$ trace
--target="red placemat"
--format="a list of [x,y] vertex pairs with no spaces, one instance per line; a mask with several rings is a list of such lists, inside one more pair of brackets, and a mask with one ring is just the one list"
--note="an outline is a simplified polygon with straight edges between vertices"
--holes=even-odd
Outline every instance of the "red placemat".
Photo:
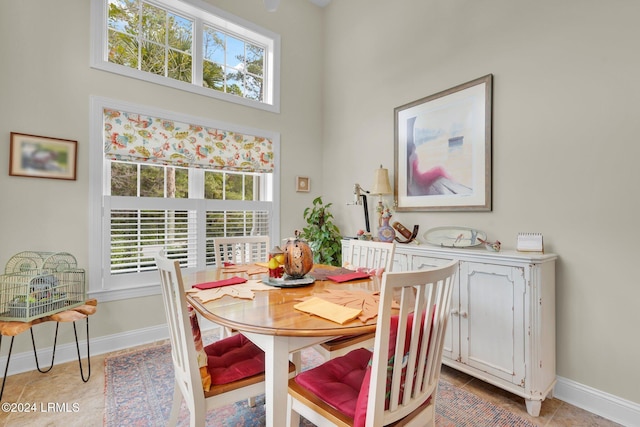
[[244,283],[248,280],[237,276],[233,276],[232,278],[215,281],[197,284],[192,287],[194,288],[203,290],[215,288],[232,285]]
[[352,280],[365,279],[370,277],[369,273],[361,272],[353,272],[351,273],[343,274],[327,276],[327,279],[339,283],[350,281]]

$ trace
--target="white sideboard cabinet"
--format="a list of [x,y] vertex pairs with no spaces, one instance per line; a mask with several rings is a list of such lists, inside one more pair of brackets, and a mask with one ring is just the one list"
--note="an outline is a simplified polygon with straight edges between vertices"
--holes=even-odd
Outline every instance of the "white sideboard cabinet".
[[[556,380],[555,345],[555,261],[557,256],[553,254],[525,253],[512,251],[490,252],[483,248],[458,249],[444,248],[429,245],[397,244],[394,259],[393,271],[418,270],[443,265],[452,260],[460,261],[457,285],[454,289],[451,312],[443,355],[443,363],[524,398],[528,413],[533,416],[539,416],[542,401],[547,397],[551,397]],[[349,244],[349,240],[343,240],[343,254]]]

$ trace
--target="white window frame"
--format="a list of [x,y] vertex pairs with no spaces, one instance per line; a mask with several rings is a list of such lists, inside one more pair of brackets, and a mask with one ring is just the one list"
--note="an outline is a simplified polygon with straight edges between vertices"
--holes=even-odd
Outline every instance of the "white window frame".
[[[110,240],[104,237],[110,235],[110,211],[105,205],[105,184],[110,181],[108,168],[104,167],[105,159],[103,145],[104,136],[103,121],[104,108],[138,113],[155,117],[160,117],[184,123],[193,123],[208,127],[227,130],[239,133],[263,136],[272,140],[274,156],[274,171],[271,175],[271,193],[266,193],[267,200],[272,200],[269,233],[273,240],[280,237],[280,217],[279,213],[280,199],[280,135],[276,132],[246,127],[178,113],[95,96],[90,99],[90,133],[89,224],[89,251],[88,292],[91,298],[97,298],[101,301],[111,301],[160,294],[158,272],[136,273],[135,280],[119,277],[113,280],[110,271],[110,255],[111,247]],[[198,206],[201,211],[204,204],[213,205],[218,210],[251,210],[260,209],[262,202],[247,201],[243,202],[233,201],[237,204],[231,206],[225,205],[225,201],[198,199],[171,199],[178,210],[190,206]],[[204,263],[190,267],[182,270],[186,272],[205,269]],[[202,247],[198,250],[203,249],[205,243],[197,243]],[[112,198],[116,203],[118,198]]]
[[[107,15],[108,0],[91,0],[91,67],[101,70],[162,85],[189,92],[276,113],[280,113],[280,35],[252,23],[199,0],[156,0],[152,2],[159,6],[193,18],[195,22],[193,61],[193,82],[189,83],[120,65],[108,61],[108,40]],[[265,47],[265,61],[263,81],[265,86],[264,101],[258,101],[208,88],[202,86],[202,66],[203,60],[201,31],[205,23],[222,29],[231,34]]]

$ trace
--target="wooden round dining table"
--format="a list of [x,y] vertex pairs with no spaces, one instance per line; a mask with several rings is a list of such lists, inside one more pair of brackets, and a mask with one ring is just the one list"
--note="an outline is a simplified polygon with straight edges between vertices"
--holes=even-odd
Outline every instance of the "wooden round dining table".
[[[258,346],[265,352],[265,403],[266,425],[270,427],[280,427],[286,425],[288,367],[289,355],[307,347],[327,341],[338,336],[374,332],[376,325],[375,317],[364,322],[357,318],[342,324],[297,310],[293,307],[307,297],[320,296],[328,290],[365,290],[371,292],[379,292],[381,280],[377,275],[369,278],[340,283],[327,280],[316,280],[308,285],[296,287],[271,287],[267,290],[253,290],[253,298],[240,298],[228,295],[212,301],[203,302],[191,292],[187,292],[187,301],[205,318],[221,326],[239,331]],[[226,279],[235,276],[251,279],[262,279],[266,274],[249,275],[232,269],[215,268],[208,270],[183,274],[183,280],[186,289],[191,289],[193,285]],[[320,265],[316,265],[308,275],[324,276],[335,267]]]

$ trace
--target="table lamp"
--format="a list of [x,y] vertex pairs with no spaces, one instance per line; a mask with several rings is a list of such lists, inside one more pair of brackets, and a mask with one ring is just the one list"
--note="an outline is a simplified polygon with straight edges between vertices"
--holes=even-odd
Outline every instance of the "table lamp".
[[391,217],[389,210],[385,208],[382,199],[383,195],[392,194],[392,191],[389,180],[388,170],[380,165],[380,168],[376,170],[373,188],[370,194],[378,195],[379,197],[377,210],[379,215],[378,222],[378,239],[383,242],[392,242],[395,238],[395,230],[388,224]]
[[379,222],[378,221],[379,228],[382,224],[382,215],[384,211],[384,208],[382,200],[382,196],[385,195],[392,194],[392,190],[390,184],[388,170],[389,169],[383,168],[381,164],[380,167],[375,172],[374,182],[372,190],[371,189],[370,194],[375,195],[379,195],[378,204]]

